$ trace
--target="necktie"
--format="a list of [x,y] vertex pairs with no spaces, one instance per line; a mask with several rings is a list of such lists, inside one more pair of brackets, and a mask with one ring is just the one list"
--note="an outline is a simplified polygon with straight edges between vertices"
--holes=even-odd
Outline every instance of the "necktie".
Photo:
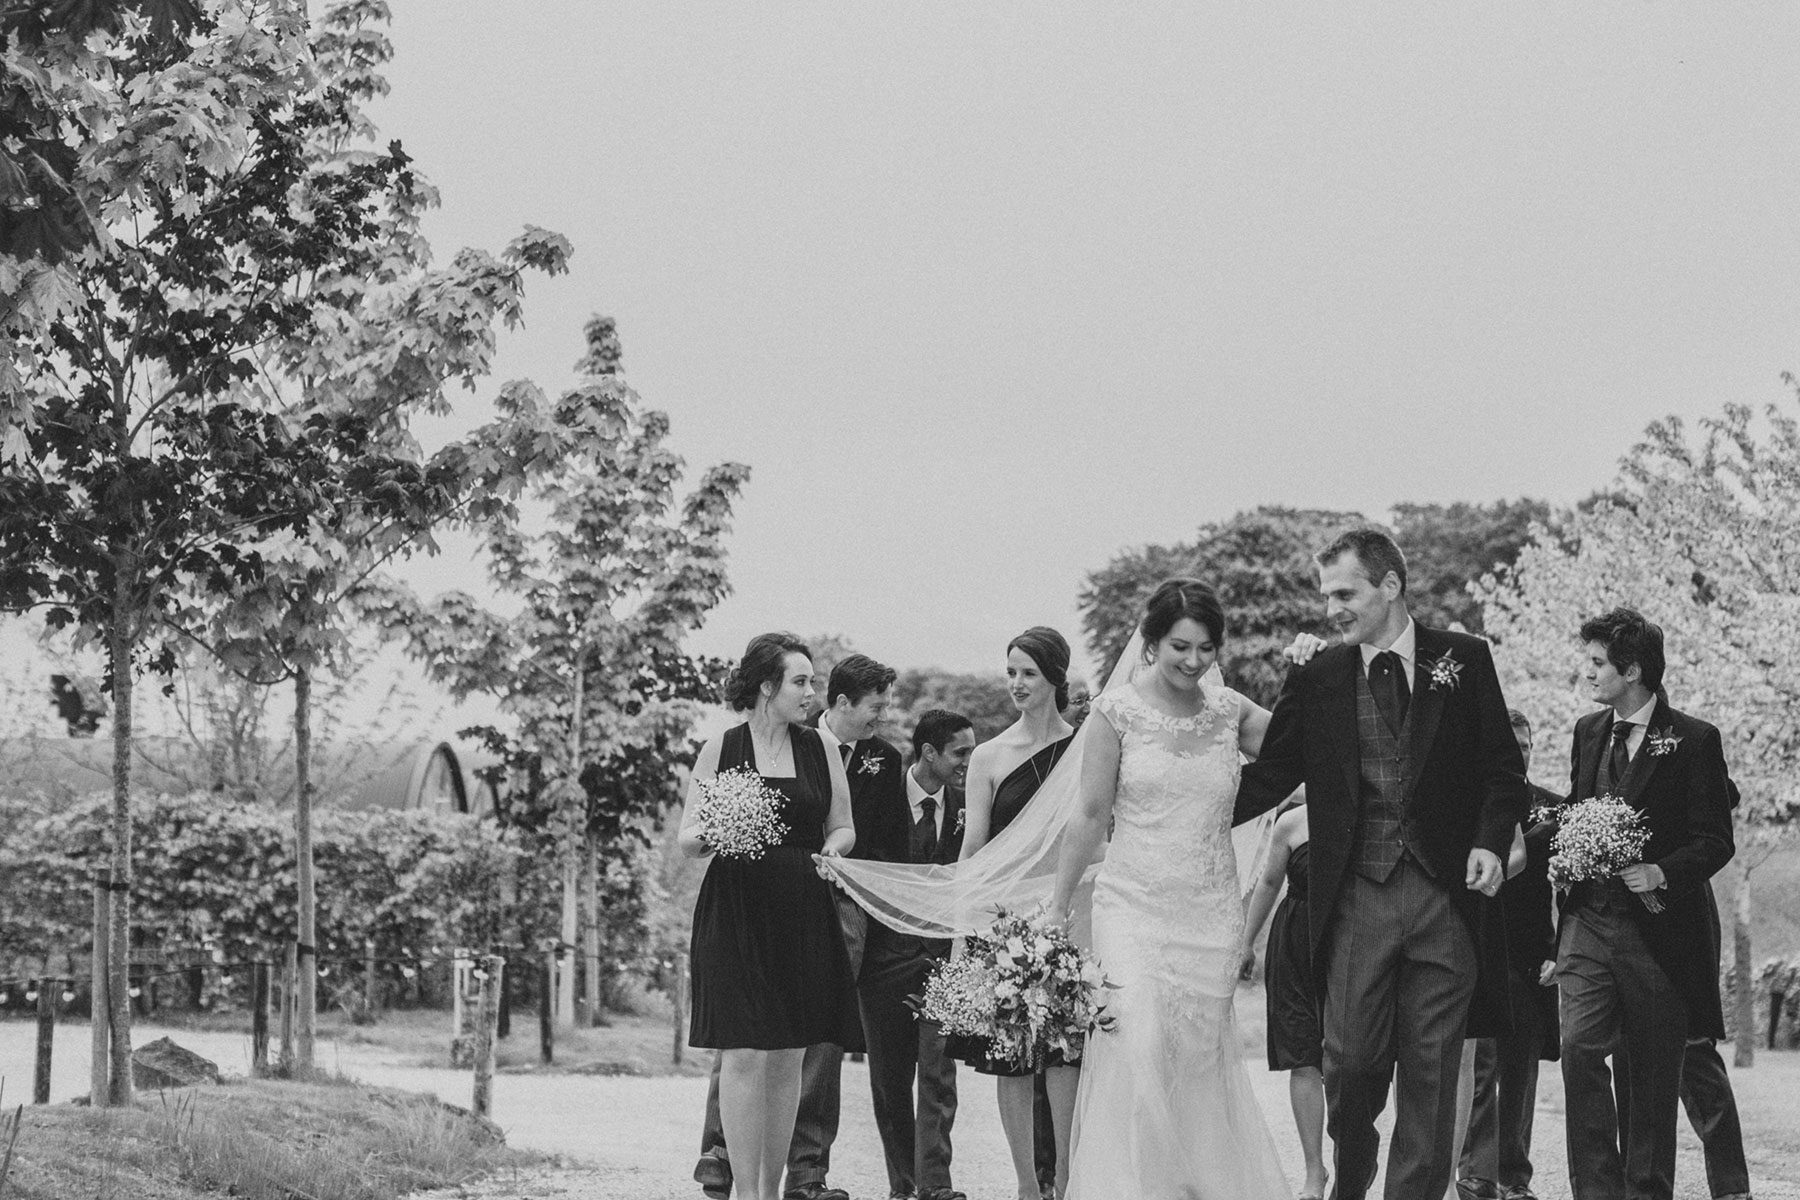
[[1399,733],[1405,721],[1410,698],[1410,686],[1404,675],[1402,659],[1395,651],[1387,650],[1375,654],[1370,666],[1370,686],[1375,702],[1393,732]]
[[852,744],[847,742],[840,742],[839,747],[840,757],[847,769],[853,748]]
[[934,861],[938,847],[938,836],[935,817],[937,802],[935,798],[927,796],[920,801],[921,816],[913,828],[913,862],[926,863]]
[[1601,795],[1609,794],[1617,787],[1622,786],[1629,765],[1628,740],[1636,724],[1626,721],[1614,721],[1609,751],[1602,765],[1596,785],[1596,794]]

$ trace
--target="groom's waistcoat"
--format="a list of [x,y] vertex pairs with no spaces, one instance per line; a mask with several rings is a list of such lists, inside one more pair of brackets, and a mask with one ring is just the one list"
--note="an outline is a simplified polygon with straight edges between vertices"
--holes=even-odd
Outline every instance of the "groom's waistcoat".
[[[1409,772],[1410,725],[1418,703],[1415,696],[1399,731],[1392,730],[1375,702],[1365,668],[1357,667],[1356,709],[1360,751],[1360,818],[1349,866],[1358,874],[1374,882],[1383,882],[1391,875],[1409,844],[1417,842],[1417,832],[1405,813],[1403,784]],[[1423,860],[1415,850],[1413,858],[1423,866]]]

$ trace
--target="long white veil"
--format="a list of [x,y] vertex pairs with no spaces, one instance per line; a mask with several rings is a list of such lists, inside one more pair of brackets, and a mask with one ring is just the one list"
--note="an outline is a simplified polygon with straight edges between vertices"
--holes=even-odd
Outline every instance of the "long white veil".
[[[951,865],[914,865],[841,858],[822,860],[828,871],[847,894],[879,921],[902,933],[939,938],[979,932],[992,925],[996,908],[1027,912],[1050,901],[1065,837],[1079,803],[1083,761],[1090,738],[1112,736],[1105,720],[1090,716],[1075,736],[1075,740],[1029,802],[1007,827],[970,857]],[[1273,813],[1234,830],[1241,892],[1247,892],[1260,872],[1273,831]],[[1108,679],[1103,692],[1130,685],[1142,661],[1142,635],[1134,634]],[[1076,929],[1086,925],[1094,872],[1105,851],[1103,847],[1077,893]],[[1203,679],[1207,685],[1224,685],[1216,664]]]

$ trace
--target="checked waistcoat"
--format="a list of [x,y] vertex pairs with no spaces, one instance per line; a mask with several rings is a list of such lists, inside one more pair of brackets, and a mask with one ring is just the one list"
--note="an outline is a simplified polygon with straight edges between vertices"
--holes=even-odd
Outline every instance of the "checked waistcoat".
[[1360,816],[1350,866],[1356,873],[1374,882],[1384,882],[1392,873],[1407,847],[1410,830],[1403,803],[1403,785],[1409,771],[1409,735],[1413,716],[1419,706],[1415,698],[1399,731],[1392,730],[1377,705],[1365,670],[1357,670],[1356,707],[1360,760]]

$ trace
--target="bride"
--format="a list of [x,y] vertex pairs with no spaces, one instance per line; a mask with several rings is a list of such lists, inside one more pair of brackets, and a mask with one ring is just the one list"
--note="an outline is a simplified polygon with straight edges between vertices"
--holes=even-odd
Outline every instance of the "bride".
[[1205,682],[1223,641],[1223,610],[1212,589],[1194,579],[1171,579],[1152,595],[1141,623],[1143,670],[1094,702],[1082,763],[1078,802],[1061,843],[1051,913],[1068,919],[1079,882],[1112,825],[1112,840],[1092,886],[1093,951],[1116,989],[1107,999],[1117,1027],[1089,1036],[1074,1118],[1073,1154],[1066,1200],[1115,1196],[1274,1199],[1289,1194],[1274,1145],[1237,1045],[1232,1012],[1244,915],[1230,826],[1241,752],[1254,758],[1267,726],[1269,713],[1232,690]]
[[1268,712],[1219,683],[1215,666],[1225,631],[1222,606],[1210,586],[1180,577],[1161,584],[1147,604],[1139,629],[1071,749],[1018,818],[978,853],[950,868],[831,859],[824,867],[871,914],[901,932],[940,937],[976,932],[990,925],[995,907],[1023,910],[1042,904],[1080,930],[1091,893],[1093,950],[1114,990],[1105,998],[1117,1026],[1088,1037],[1074,1118],[1067,1200],[1285,1200],[1290,1192],[1237,1045],[1232,1014],[1244,912],[1230,822],[1242,753],[1254,757],[1267,727]]

